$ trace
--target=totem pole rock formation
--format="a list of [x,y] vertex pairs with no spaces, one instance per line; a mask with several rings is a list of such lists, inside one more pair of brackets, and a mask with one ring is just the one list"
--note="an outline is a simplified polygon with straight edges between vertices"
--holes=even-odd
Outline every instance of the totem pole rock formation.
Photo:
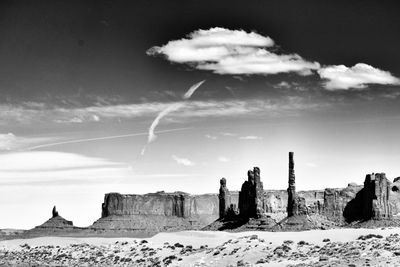
[[287,209],[288,217],[290,217],[294,215],[297,215],[297,199],[295,187],[295,182],[294,163],[293,152],[289,152],[289,170],[288,189],[287,188],[288,196],[288,202]]
[[239,193],[239,206],[240,216],[244,218],[260,218],[264,211],[264,195],[263,184],[260,178],[260,170],[258,167],[254,167],[253,170],[248,170],[248,180],[244,182]]
[[220,180],[219,199],[219,218],[225,218],[230,207],[230,193],[227,187],[226,186],[226,180],[225,178],[221,178]]

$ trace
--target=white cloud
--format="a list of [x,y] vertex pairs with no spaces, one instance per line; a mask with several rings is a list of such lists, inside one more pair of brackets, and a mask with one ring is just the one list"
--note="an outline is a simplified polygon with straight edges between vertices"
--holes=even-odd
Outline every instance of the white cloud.
[[227,136],[232,137],[237,135],[238,134],[227,132],[220,132],[220,135],[225,136]]
[[239,137],[239,139],[244,140],[261,140],[262,138],[262,137],[251,135],[247,136],[243,136]]
[[206,134],[205,137],[212,140],[216,140],[217,138],[217,136]]
[[193,166],[196,164],[190,160],[186,158],[182,158],[175,155],[172,155],[172,159],[176,161],[178,164],[186,166]]
[[264,74],[264,75],[281,73],[294,72],[304,75],[310,75],[312,70],[316,70],[321,66],[316,62],[308,62],[297,54],[279,55],[266,49],[274,46],[274,41],[269,37],[263,36],[254,32],[247,32],[243,30],[231,30],[223,28],[211,28],[207,30],[198,30],[191,33],[185,38],[168,42],[166,45],[160,47],[156,46],[148,50],[146,54],[153,55],[164,55],[168,60],[172,62],[189,64],[199,69],[212,71],[219,74]]
[[337,65],[324,67],[318,70],[319,75],[324,79],[328,80],[325,84],[325,88],[331,90],[339,89],[360,88],[365,88],[369,84],[400,85],[400,79],[393,76],[390,72],[381,70],[373,67],[367,64],[362,63],[358,63],[352,67],[347,67],[343,65]]
[[218,161],[222,162],[226,163],[224,162],[228,162],[231,160],[228,158],[223,156],[219,156],[218,159]]

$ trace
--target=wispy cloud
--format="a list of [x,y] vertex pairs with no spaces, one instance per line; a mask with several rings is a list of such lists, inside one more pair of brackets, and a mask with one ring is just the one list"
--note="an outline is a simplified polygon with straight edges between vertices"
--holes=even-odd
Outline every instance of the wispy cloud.
[[16,152],[0,154],[0,162],[2,162],[0,169],[0,184],[5,185],[22,184],[27,185],[36,183],[69,184],[80,183],[83,181],[96,183],[103,179],[108,179],[108,183],[112,179],[128,177],[129,170],[129,166],[124,163],[114,162],[106,159],[89,157],[73,153],[42,151],[31,151],[27,152]]
[[0,151],[10,151],[24,149],[31,146],[42,144],[49,142],[54,142],[58,140],[60,140],[60,138],[56,137],[26,137],[16,136],[16,135],[12,133],[8,133],[6,134],[0,134]]
[[297,54],[277,54],[267,49],[274,46],[274,42],[270,37],[261,35],[254,32],[247,32],[243,30],[232,30],[218,27],[205,30],[198,30],[191,33],[186,38],[171,41],[161,47],[157,46],[153,47],[146,52],[150,55],[164,55],[170,62],[183,63],[188,64],[202,70],[209,70],[219,74],[272,74],[294,72],[304,75],[311,75],[311,70],[315,70],[319,68],[319,63],[306,61]]
[[331,104],[326,102],[322,103],[317,103],[301,97],[285,97],[281,99],[264,99],[232,100],[219,101],[215,100],[207,101],[195,101],[155,102],[139,104],[132,104],[109,106],[94,106],[83,108],[72,108],[70,109],[57,107],[35,109],[19,106],[21,105],[0,105],[0,125],[8,125],[25,124],[30,125],[56,123],[76,123],[73,118],[79,118],[85,123],[100,123],[96,120],[106,121],[116,119],[136,119],[134,118],[148,119],[164,110],[179,107],[180,112],[172,112],[169,117],[173,119],[206,118],[232,116],[263,115],[275,117],[278,116],[296,115],[299,111],[306,110],[313,110],[330,106]]
[[262,138],[262,137],[251,135],[247,136],[242,136],[238,138],[241,140],[261,140]]
[[172,159],[176,161],[179,165],[189,166],[193,166],[196,164],[190,160],[186,158],[182,158],[175,155],[172,155]]
[[340,89],[359,88],[366,88],[368,84],[398,85],[400,84],[400,79],[393,76],[390,72],[381,70],[373,67],[367,64],[362,63],[358,63],[352,67],[347,67],[343,65],[326,66],[318,70],[319,75],[324,79],[328,80],[325,84],[325,88],[332,90]]
[[[159,113],[152,123],[149,128],[148,140],[146,145],[144,147],[141,152],[141,155],[144,155],[146,148],[150,143],[155,141],[156,137],[154,133],[155,129],[163,117],[164,117],[170,113],[177,110],[182,108],[185,104],[185,102],[180,102],[178,103],[174,103],[167,107]],[[205,81],[204,80],[191,86],[186,93],[185,93],[182,98],[187,101],[194,93]]]

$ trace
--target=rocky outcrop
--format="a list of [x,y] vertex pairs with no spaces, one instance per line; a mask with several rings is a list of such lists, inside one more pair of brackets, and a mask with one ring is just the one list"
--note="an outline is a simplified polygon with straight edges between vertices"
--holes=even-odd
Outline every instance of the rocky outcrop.
[[253,170],[248,170],[248,179],[243,184],[239,193],[239,210],[241,218],[260,218],[264,211],[264,194],[263,185],[260,178],[260,171],[258,167],[254,167]]
[[223,218],[226,217],[228,210],[229,209],[233,210],[233,206],[231,207],[230,193],[227,187],[226,186],[226,180],[225,178],[221,178],[220,183],[219,196],[219,218]]
[[26,237],[46,236],[50,235],[61,236],[73,235],[79,233],[82,228],[74,226],[72,221],[67,220],[62,217],[56,210],[54,205],[52,212],[52,217],[48,220],[42,224],[32,229],[26,231],[22,234]]

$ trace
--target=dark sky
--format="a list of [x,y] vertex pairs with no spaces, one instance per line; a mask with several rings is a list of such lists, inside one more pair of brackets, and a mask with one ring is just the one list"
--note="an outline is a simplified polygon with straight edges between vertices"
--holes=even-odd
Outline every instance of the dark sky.
[[[152,98],[151,92],[170,87],[188,86],[193,80],[208,79],[217,87],[220,80],[237,85],[235,80],[201,71],[193,71],[187,66],[169,63],[161,58],[146,56],[145,51],[155,45],[163,45],[169,41],[183,38],[191,31],[219,26],[231,29],[253,30],[265,36],[271,37],[280,47],[280,53],[297,53],[306,59],[328,65],[343,64],[351,66],[360,61],[400,75],[399,45],[400,19],[396,1],[212,1],[79,1],[36,1],[1,1],[0,6],[0,90],[3,100],[18,98],[40,99],[77,94],[89,94],[122,95],[124,99],[129,96],[132,101],[139,101],[140,97]],[[280,79],[274,75],[266,79],[253,78],[254,88],[263,85],[266,80],[274,82]],[[296,76],[292,79],[302,80]]]

